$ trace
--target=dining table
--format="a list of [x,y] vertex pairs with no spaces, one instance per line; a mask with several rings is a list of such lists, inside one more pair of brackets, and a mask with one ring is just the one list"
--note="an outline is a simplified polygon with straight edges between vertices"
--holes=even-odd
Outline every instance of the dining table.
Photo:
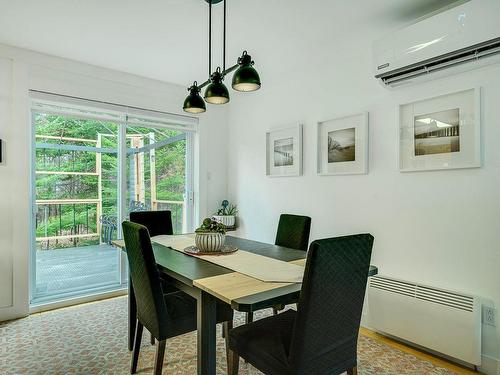
[[[197,300],[197,375],[216,375],[216,306],[217,300],[222,301],[230,305],[234,310],[244,312],[252,312],[273,306],[290,304],[298,301],[302,283],[278,282],[266,282],[186,253],[158,243],[152,242],[152,246],[158,269],[160,273],[169,278],[175,287],[185,292]],[[225,240],[226,245],[233,246],[244,251],[305,267],[307,252],[275,245],[228,235]],[[128,348],[132,351],[136,324],[136,304],[133,285],[129,277],[128,290],[129,294],[128,303]],[[112,244],[126,253],[126,248],[123,240],[114,240]],[[377,274],[378,270],[376,266],[370,265],[368,277]]]

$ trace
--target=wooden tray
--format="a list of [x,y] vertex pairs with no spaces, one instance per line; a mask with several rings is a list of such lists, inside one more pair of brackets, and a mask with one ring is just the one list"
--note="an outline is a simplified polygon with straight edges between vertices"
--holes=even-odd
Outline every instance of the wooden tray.
[[215,252],[203,252],[195,246],[191,246],[187,247],[183,250],[186,253],[190,255],[208,255],[213,256],[228,255],[233,253],[237,251],[238,249],[237,247],[229,245],[224,245],[219,251]]

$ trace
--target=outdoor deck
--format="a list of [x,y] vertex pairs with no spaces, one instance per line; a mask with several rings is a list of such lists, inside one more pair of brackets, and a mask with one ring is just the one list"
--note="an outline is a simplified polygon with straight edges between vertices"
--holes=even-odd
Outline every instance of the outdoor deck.
[[115,247],[108,245],[95,245],[90,246],[51,250],[36,251],[36,288],[35,301],[41,300],[46,301],[57,298],[62,295],[71,295],[91,289],[100,289],[120,287],[120,252]]

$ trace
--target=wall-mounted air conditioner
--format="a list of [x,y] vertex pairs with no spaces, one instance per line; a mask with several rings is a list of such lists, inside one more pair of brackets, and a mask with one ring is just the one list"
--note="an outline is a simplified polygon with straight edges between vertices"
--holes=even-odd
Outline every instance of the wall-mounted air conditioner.
[[483,65],[500,61],[500,0],[472,0],[428,17],[389,35],[375,42],[373,47],[374,59],[374,75],[385,86],[393,87],[450,74],[479,67]]
[[383,276],[378,276],[369,278],[368,293],[370,327],[382,332],[467,363],[475,365],[481,365],[481,305],[479,297]]

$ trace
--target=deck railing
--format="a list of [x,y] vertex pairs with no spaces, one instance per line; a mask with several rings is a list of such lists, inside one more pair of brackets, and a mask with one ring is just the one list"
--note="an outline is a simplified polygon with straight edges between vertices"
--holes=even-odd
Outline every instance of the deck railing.
[[[37,210],[35,226],[38,235],[36,236],[37,248],[39,250],[63,247],[69,247],[76,246],[81,240],[98,240],[100,236],[100,228],[97,222],[96,214],[100,207],[101,201],[94,199],[41,199],[36,201]],[[70,216],[71,223],[67,223],[67,216],[63,223],[63,210],[73,212]]]
[[[93,199],[67,199],[65,200],[37,200],[36,203],[39,208],[44,207],[42,215],[37,214],[36,226],[45,225],[45,234],[36,237],[37,247],[39,250],[50,249],[56,247],[76,247],[81,240],[99,240],[101,236],[101,226],[95,207],[93,211],[89,208],[93,205],[99,206],[100,201]],[[84,223],[79,222],[75,219],[70,227],[63,229],[60,224],[55,235],[51,233],[47,233],[47,229],[50,205],[60,212],[63,205],[68,205],[73,207],[84,205],[87,211],[86,219]],[[152,203],[153,210],[170,210],[172,215],[172,220],[173,230],[176,235],[185,232],[186,224],[185,206],[184,201],[157,200]],[[89,228],[95,225],[95,232]],[[91,215],[87,214],[92,211]]]

